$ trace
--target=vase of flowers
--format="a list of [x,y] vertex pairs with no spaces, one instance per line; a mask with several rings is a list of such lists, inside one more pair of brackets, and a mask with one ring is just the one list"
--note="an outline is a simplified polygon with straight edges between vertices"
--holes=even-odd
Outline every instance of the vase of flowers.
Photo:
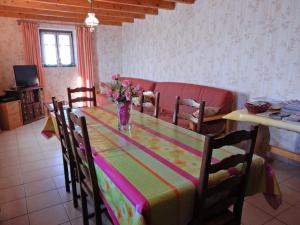
[[132,102],[132,98],[137,97],[141,94],[141,89],[139,85],[134,86],[130,80],[121,80],[119,74],[116,74],[112,75],[112,82],[107,88],[106,92],[106,96],[110,98],[112,101],[116,103],[117,107],[118,125],[118,129],[121,130],[127,130],[131,129],[131,116]]

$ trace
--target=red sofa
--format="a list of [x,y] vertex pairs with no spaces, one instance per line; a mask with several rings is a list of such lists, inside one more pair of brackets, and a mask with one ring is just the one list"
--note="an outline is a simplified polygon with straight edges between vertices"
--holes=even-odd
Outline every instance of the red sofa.
[[[157,82],[143,79],[127,77],[122,77],[121,80],[127,79],[131,80],[134,85],[140,84],[144,91],[156,91],[160,92],[160,109],[159,118],[168,122],[172,122],[173,112],[175,108],[175,96],[179,96],[182,98],[192,98],[197,101],[201,100],[205,101],[205,105],[211,107],[216,107],[220,109],[217,115],[212,116],[203,118],[205,122],[202,129],[202,133],[216,133],[223,129],[224,129],[225,121],[221,119],[223,115],[228,113],[232,110],[233,100],[233,96],[231,92],[223,89],[199,85],[185,83],[171,82]],[[183,120],[179,120],[179,125],[185,128],[191,128],[189,123]],[[184,111],[190,113],[194,112],[192,108],[187,107],[182,109]],[[146,113],[152,113],[147,111],[146,111]]]

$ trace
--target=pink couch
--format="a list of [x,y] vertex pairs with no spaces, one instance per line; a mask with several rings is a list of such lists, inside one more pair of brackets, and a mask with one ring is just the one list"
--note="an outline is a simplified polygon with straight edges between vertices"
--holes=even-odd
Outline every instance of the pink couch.
[[[206,106],[215,107],[220,109],[217,115],[212,118],[206,117],[205,116],[204,121],[210,121],[204,123],[203,129],[203,133],[216,133],[223,129],[225,124],[225,121],[221,119],[221,115],[228,113],[232,110],[233,100],[233,96],[231,92],[223,89],[199,85],[185,83],[173,82],[157,82],[143,79],[127,77],[122,77],[121,80],[127,79],[131,80],[134,85],[140,84],[144,91],[156,91],[160,92],[160,109],[159,118],[168,122],[172,122],[173,112],[175,108],[175,96],[179,96],[182,98],[192,98],[197,101],[201,100],[205,101]],[[179,125],[185,128],[190,128],[190,124],[186,121],[182,120],[179,120]],[[181,109],[186,112],[192,113],[193,109],[188,107]],[[147,110],[148,111],[145,112],[149,114],[153,112]]]

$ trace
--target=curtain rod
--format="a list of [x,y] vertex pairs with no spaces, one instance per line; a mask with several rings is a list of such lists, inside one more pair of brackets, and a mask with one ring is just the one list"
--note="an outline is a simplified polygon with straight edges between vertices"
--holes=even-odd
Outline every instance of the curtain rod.
[[46,21],[42,21],[30,20],[19,19],[18,21],[17,19],[17,24],[19,25],[23,22],[29,22],[37,24],[39,26],[40,23],[50,24],[65,25],[80,25],[85,26],[80,23],[64,22],[59,23],[59,22]]

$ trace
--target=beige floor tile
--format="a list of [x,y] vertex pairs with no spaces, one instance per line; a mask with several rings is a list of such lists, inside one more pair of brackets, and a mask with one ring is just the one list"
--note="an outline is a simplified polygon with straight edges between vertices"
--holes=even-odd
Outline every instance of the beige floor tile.
[[14,166],[5,167],[0,169],[0,178],[5,177],[12,177],[10,176],[20,175],[21,171],[19,166],[17,165],[12,165]]
[[[71,225],[83,225],[83,220],[81,216],[80,218],[74,219],[76,220],[71,220]],[[94,220],[95,219],[91,218],[89,220],[89,225],[95,225]],[[105,224],[105,223],[102,225],[107,225],[109,224]]]
[[47,207],[59,204],[61,203],[61,200],[57,190],[53,190],[39,194],[26,198],[27,202],[27,207],[29,212],[31,212],[46,208]]
[[291,178],[290,178],[283,182],[283,184],[284,184],[290,188],[295,191],[300,192],[300,176],[295,176]]
[[62,224],[69,221],[69,219],[63,205],[59,205],[51,207],[29,214],[30,225],[44,225],[45,223],[45,221],[47,221],[47,225],[57,225]]
[[272,216],[257,208],[246,202],[245,201],[243,209],[242,222],[245,225],[261,225],[265,223],[272,218]]
[[9,202],[1,205],[0,221],[11,219],[13,218],[27,214],[26,202],[25,198]]
[[280,183],[280,188],[282,193],[282,197],[283,201],[284,201],[292,205],[296,204],[296,203],[300,202],[300,196],[299,192],[296,191],[287,186],[283,183],[281,185]]
[[53,181],[54,181],[56,187],[59,188],[66,186],[65,185],[64,175],[59,175],[61,176],[57,176],[53,177]]
[[28,215],[24,215],[24,216],[17,217],[13,219],[7,220],[9,221],[1,222],[0,224],[3,225],[29,225],[29,222]]
[[32,154],[28,154],[21,157],[20,158],[20,164],[24,164],[33,162],[38,161],[42,159],[44,159],[44,155],[41,153],[36,153]]
[[13,175],[15,176],[8,177],[4,177],[0,178],[0,189],[4,189],[15,186],[23,184],[23,180],[21,176],[22,175]]
[[49,158],[53,158],[62,157],[62,155],[61,151],[43,151],[44,158],[49,159]]
[[62,165],[62,156],[61,156],[54,158],[44,159],[37,161],[20,165],[20,167],[23,173],[29,172],[30,171],[34,171],[50,167]]
[[[81,216],[80,218],[79,218],[72,220],[71,219],[71,224],[74,225],[83,225],[83,220]],[[112,225],[112,224],[107,218],[104,214],[102,217],[102,219],[103,225]],[[94,218],[90,218],[92,219],[89,219],[89,225],[95,225],[94,220]]]
[[7,158],[14,157],[18,157],[18,151],[16,150],[14,151],[9,150],[1,152],[0,153],[0,160],[5,160]]
[[247,202],[256,207],[273,216],[275,216],[279,214],[281,212],[285,210],[290,207],[290,204],[286,203],[288,202],[283,201],[281,205],[280,205],[278,209],[273,209],[265,199],[263,194],[257,194],[257,195],[247,198]]
[[26,196],[30,196],[34,195],[48,191],[52,190],[56,188],[54,183],[52,179],[50,178],[48,179],[46,179],[25,184],[25,188]]
[[6,203],[15,200],[20,199],[25,197],[25,193],[23,184],[18,186],[16,186],[5,189],[2,189],[0,192],[0,204]]
[[8,157],[4,159],[0,159],[0,168],[10,167],[14,165],[19,165],[20,163],[19,157],[18,156],[16,157]]
[[73,203],[73,201],[69,201],[69,202],[64,203],[64,208],[65,208],[70,220],[72,220],[78,218],[82,216],[82,209],[80,205],[79,206],[78,208],[74,208]]
[[[59,193],[60,196],[62,201],[65,202],[71,201],[73,199],[71,191],[70,193],[66,192],[66,191],[65,187],[63,187],[58,189]],[[71,190],[71,185],[70,188]]]
[[288,225],[296,225],[300,224],[300,209],[295,207],[291,207],[277,216],[277,219],[284,223]]
[[286,225],[284,223],[276,219],[273,219],[271,220],[264,224],[267,225]]
[[59,165],[60,166],[49,167],[40,169],[36,171],[32,171],[23,174],[24,183],[29,183],[35,181],[44,179],[57,176],[63,174],[63,167]]

